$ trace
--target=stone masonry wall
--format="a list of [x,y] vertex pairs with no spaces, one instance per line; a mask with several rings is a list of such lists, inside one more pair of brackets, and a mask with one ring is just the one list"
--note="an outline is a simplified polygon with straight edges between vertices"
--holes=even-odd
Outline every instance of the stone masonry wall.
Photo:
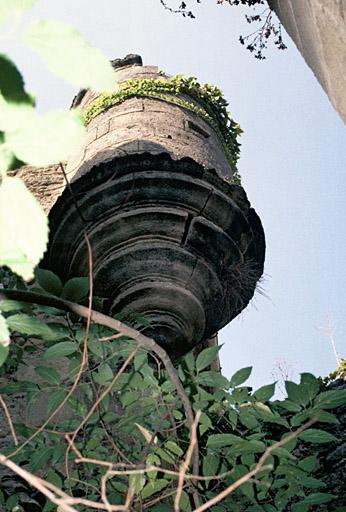
[[276,12],[282,23],[329,97],[333,105],[346,122],[346,0],[269,0],[269,4]]

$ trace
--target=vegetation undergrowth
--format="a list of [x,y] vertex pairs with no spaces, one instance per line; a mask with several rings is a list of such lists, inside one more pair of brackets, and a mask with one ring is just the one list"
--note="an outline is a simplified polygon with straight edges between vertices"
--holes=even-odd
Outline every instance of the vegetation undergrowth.
[[[215,498],[254,469],[268,449],[310,421],[315,420],[286,443],[270,450],[263,466],[258,472],[213,506],[212,511],[278,512],[283,511],[304,512],[327,503],[327,510],[336,510],[338,499],[317,475],[321,462],[318,449],[326,445],[336,447],[341,440],[328,430],[339,423],[337,409],[346,401],[346,389],[328,390],[321,380],[308,373],[302,373],[300,383],[286,382],[287,399],[274,400],[275,382],[254,391],[245,384],[251,373],[251,367],[240,369],[230,379],[210,369],[211,362],[218,356],[219,347],[206,348],[196,356],[191,352],[181,359],[177,367],[177,372],[194,411],[199,417],[197,428],[199,452],[199,479],[192,474],[192,462],[187,457],[191,443],[191,436],[184,406],[160,361],[146,350],[138,349],[137,343],[123,336],[114,339],[114,331],[93,323],[87,336],[88,364],[61,414],[52,417],[42,429],[38,429],[68,395],[81,365],[86,323],[75,315],[47,306],[40,306],[12,300],[1,300],[0,308],[14,337],[9,355],[3,367],[0,393],[9,405],[18,399],[26,421],[15,419],[14,428],[20,445],[9,445],[1,452],[17,463],[65,492],[71,492],[80,511],[91,510],[82,500],[101,504],[105,493],[110,504],[121,507],[130,495],[131,510],[148,510],[159,512],[173,510],[178,491],[182,464],[187,461],[186,472],[180,492],[178,511],[194,511],[193,494],[197,492],[201,505]],[[3,478],[0,500],[2,510],[56,511],[55,505],[11,475]],[[54,294],[70,300],[83,301],[88,294],[88,279],[74,277],[63,286],[59,278],[50,272],[38,270],[36,274],[36,284],[30,289],[42,294]],[[124,367],[124,362],[132,357],[131,363]]]

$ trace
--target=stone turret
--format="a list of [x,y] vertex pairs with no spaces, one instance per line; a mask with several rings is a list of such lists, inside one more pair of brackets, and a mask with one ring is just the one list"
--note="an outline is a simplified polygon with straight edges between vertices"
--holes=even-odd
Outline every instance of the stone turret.
[[152,326],[146,330],[173,356],[178,356],[211,336],[241,312],[251,298],[263,270],[265,245],[261,222],[249,203],[242,187],[235,183],[234,154],[238,147],[227,135],[226,124],[222,127],[205,90],[203,95],[196,94],[197,87],[193,81],[190,88],[179,78],[172,79],[153,66],[143,66],[140,56],[132,55],[122,60],[113,61],[119,88],[114,94],[101,96],[91,91],[80,91],[72,105],[80,107],[88,124],[85,144],[69,162],[66,170],[73,191],[56,186],[50,197],[50,237],[49,247],[43,265],[57,273],[63,280],[88,274],[88,258],[83,233],[83,224],[87,231],[93,251],[93,272],[96,295],[107,298],[106,308],[110,314],[135,312],[147,319]]

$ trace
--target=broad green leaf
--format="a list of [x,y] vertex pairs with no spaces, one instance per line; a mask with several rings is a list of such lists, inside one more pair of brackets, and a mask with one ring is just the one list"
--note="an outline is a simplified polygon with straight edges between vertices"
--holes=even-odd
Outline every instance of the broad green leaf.
[[314,405],[322,409],[332,409],[337,407],[346,403],[346,388],[341,390],[331,390],[320,393],[316,398],[314,402]]
[[167,441],[164,446],[167,449],[171,452],[179,457],[181,457],[184,453],[182,449],[173,441]]
[[93,380],[97,383],[101,385],[105,385],[107,384],[113,379],[114,375],[112,370],[110,366],[106,363],[102,364],[97,373],[93,372]]
[[300,434],[299,433],[299,438],[306,442],[314,443],[317,444],[328,443],[338,441],[338,439],[333,435],[323,430],[310,428],[304,431]]
[[67,281],[64,286],[61,294],[62,298],[75,302],[80,302],[86,298],[89,291],[89,277],[74,277]]
[[317,415],[316,416],[312,410],[311,415],[312,417],[316,417],[318,418],[318,422],[334,424],[336,424],[336,425],[340,423],[336,415],[333,414],[326,411],[321,411],[317,413]]
[[210,347],[203,350],[203,351],[198,354],[196,361],[196,368],[198,372],[199,372],[206,368],[217,358],[218,354],[219,351],[221,347],[219,346],[215,346],[217,347]]
[[0,0],[0,26],[4,25],[14,14],[19,13],[25,10],[30,8],[37,0]]
[[301,384],[303,387],[308,396],[310,401],[314,399],[318,392],[320,388],[320,383],[318,379],[313,375],[309,373],[301,373]]
[[297,459],[297,457],[293,456],[288,450],[282,447],[278,447],[273,450],[273,454],[278,456],[279,458],[283,458],[292,460],[296,461]]
[[121,402],[124,408],[138,401],[140,395],[139,394],[137,391],[128,391],[121,395]]
[[48,237],[48,222],[47,217],[39,203],[28,190],[22,180],[18,178],[4,178],[0,186],[0,265],[7,266],[13,271],[21,276],[26,280],[33,278],[34,267],[38,264],[44,253],[47,245]]
[[316,478],[309,476],[301,476],[299,479],[299,483],[304,487],[312,489],[324,488],[327,485],[324,482]]
[[337,496],[327,493],[314,493],[309,495],[305,498],[296,504],[293,508],[293,512],[304,512],[308,509],[305,507],[312,505],[317,505],[330,502],[331,501],[338,497]]
[[278,402],[278,405],[283,408],[291,412],[300,412],[301,410],[301,406],[291,400],[287,399]]
[[[38,115],[32,105],[28,103],[17,103],[7,102],[0,93],[0,129],[4,132],[14,132],[18,131],[22,128],[24,123],[28,122],[30,120],[35,119]],[[2,142],[7,140],[4,135]],[[8,145],[5,146],[9,149]]]
[[39,450],[36,454],[36,456],[32,458],[28,466],[29,471],[30,471],[34,473],[39,470],[42,469],[45,464],[49,461],[52,456],[54,451],[54,447],[44,447]]
[[228,388],[229,384],[228,379],[222,375],[218,372],[214,371],[205,371],[199,374],[196,376],[195,381],[198,385],[204,386],[223,388]]
[[59,373],[55,368],[49,367],[40,366],[35,368],[35,372],[42,378],[46,381],[54,385],[59,385],[61,380],[60,374]]
[[14,155],[12,151],[10,150],[6,144],[0,144],[0,178],[5,178],[6,176],[6,171],[10,169],[11,166],[14,159]]
[[24,86],[24,82],[22,76],[13,62],[9,58],[9,57],[3,54],[0,54],[0,93],[7,102],[22,103],[32,103],[32,99],[25,91]]
[[0,368],[6,360],[9,352],[9,347],[2,344],[0,344]]
[[249,377],[252,371],[252,367],[246,367],[239,370],[231,377],[230,381],[230,385],[231,387],[235,387],[240,385],[246,381]]
[[165,488],[166,488],[170,481],[165,479],[159,479],[152,481],[145,485],[141,493],[141,498],[144,500],[149,497],[161,491]]
[[36,282],[46,291],[51,294],[58,296],[61,294],[63,286],[61,281],[59,277],[55,274],[52,271],[38,268],[36,268],[35,273]]
[[139,494],[143,488],[145,484],[145,476],[142,474],[133,474],[135,475],[130,475],[129,480],[129,485],[133,486],[133,490],[135,494]]
[[239,419],[242,424],[247,428],[251,430],[257,427],[259,424],[254,414],[248,411],[244,408],[240,408],[239,413]]
[[233,434],[213,434],[209,436],[207,443],[208,448],[212,448],[214,449],[221,448],[223,447],[232,445],[242,440],[241,437]]
[[63,390],[58,390],[60,391],[54,391],[51,393],[49,395],[47,406],[47,414],[49,415],[56,410],[63,401],[67,395],[67,392]]
[[184,512],[191,512],[192,508],[191,507],[190,500],[188,494],[184,491],[182,491],[179,506],[181,511]]
[[287,394],[288,395],[288,399],[293,402],[304,406],[309,403],[309,396],[306,392],[306,391],[304,387],[305,386],[299,385],[291,381],[285,381],[285,385]]
[[[70,408],[74,411],[82,418],[84,418],[88,411],[86,403],[83,401],[74,396],[71,396],[68,401],[68,404]],[[98,419],[98,414],[97,417]]]
[[309,472],[313,472],[314,471],[318,468],[319,464],[318,458],[314,455],[312,455],[304,458],[298,462],[298,467],[305,471]]
[[67,356],[77,351],[78,350],[78,346],[75,342],[65,341],[67,342],[63,342],[57,343],[47,349],[43,356],[43,359],[48,360],[55,359],[61,357]]
[[44,61],[50,71],[55,74],[76,86],[85,89],[91,89],[100,92],[113,90],[116,83],[116,75],[109,61],[104,57],[100,51],[89,44],[80,34],[75,28],[65,23],[55,20],[43,20],[32,23],[23,35],[24,40],[33,50],[37,52]]
[[7,322],[9,327],[11,331],[15,331],[20,333],[20,334],[36,336],[48,340],[54,340],[56,336],[55,332],[47,325],[39,319],[24,313],[18,313],[7,318]]
[[257,389],[253,395],[255,400],[261,402],[265,402],[269,400],[274,395],[275,391],[275,382],[271,384],[260,387],[258,390]]
[[0,301],[0,311],[5,312],[19,311],[30,312],[32,311],[32,308],[30,304],[18,301],[6,299]]
[[220,465],[220,457],[216,455],[210,454],[203,456],[202,467],[203,476],[213,476],[217,475]]
[[0,313],[0,346],[2,347],[6,347],[9,345],[10,341],[10,334],[6,320]]
[[71,155],[81,144],[85,135],[85,128],[80,113],[75,110],[71,110],[64,112],[50,112],[40,115],[33,110],[23,114],[23,109],[17,110],[23,118],[21,125],[14,130],[6,132],[5,141],[9,147],[19,159],[33,166],[45,166],[67,160]]

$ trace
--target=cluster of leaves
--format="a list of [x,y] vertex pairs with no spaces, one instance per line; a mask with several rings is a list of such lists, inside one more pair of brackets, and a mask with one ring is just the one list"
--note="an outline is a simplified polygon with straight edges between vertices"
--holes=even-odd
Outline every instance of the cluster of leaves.
[[[44,211],[20,179],[8,176],[6,172],[19,162],[24,162],[34,166],[44,166],[66,160],[82,141],[85,134],[85,127],[80,113],[76,110],[51,112],[40,114],[36,111],[34,97],[25,90],[24,81],[20,72],[8,56],[0,53],[0,266],[6,266],[27,280],[32,279],[34,269],[42,257],[47,245],[48,235],[48,223]],[[22,41],[42,58],[50,71],[78,87],[91,88],[100,92],[113,89],[115,82],[114,72],[110,64],[100,51],[89,45],[74,28],[67,24],[52,20],[35,21],[19,31],[20,23],[16,24],[13,30],[4,33],[2,37]],[[6,27],[14,18],[18,21],[23,12],[34,4],[36,0],[2,0],[0,8],[0,28]],[[0,346],[6,346],[9,342],[9,332],[3,317],[0,316]]]
[[[63,419],[53,418],[39,431],[33,427],[32,422],[14,424],[21,443],[32,438],[12,459],[33,473],[46,475],[48,481],[64,490],[72,490],[72,495],[97,502],[101,500],[101,483],[110,467],[114,470],[107,477],[107,498],[111,504],[123,504],[129,488],[134,490],[132,510],[171,511],[177,491],[179,472],[190,444],[190,433],[184,407],[160,363],[144,350],[137,351],[132,362],[122,371],[122,366],[127,357],[136,351],[136,344],[127,338],[109,340],[110,330],[93,324],[88,337],[88,366],[64,409]],[[273,400],[275,384],[266,385],[253,392],[245,383],[251,373],[251,367],[238,370],[230,380],[209,368],[220,347],[209,347],[195,356],[190,352],[179,362],[177,372],[195,412],[201,411],[198,429],[200,456],[200,474],[205,480],[194,480],[190,464],[181,495],[180,510],[188,512],[193,509],[192,493],[197,490],[201,503],[207,502],[251,470],[268,447],[281,440],[310,419],[317,418],[317,423],[271,453],[265,464],[270,466],[223,499],[213,510],[217,511],[282,512],[291,507],[292,512],[306,512],[315,505],[335,502],[336,498],[315,475],[319,465],[318,454],[300,456],[302,446],[315,447],[326,444],[336,444],[339,440],[324,427],[339,424],[334,410],[346,401],[346,390],[326,390],[321,381],[310,374],[302,374],[300,384],[286,381],[287,398],[281,401]],[[28,418],[40,417],[40,423],[51,414],[68,395],[81,365],[85,331],[83,323],[77,318],[56,309],[4,300],[0,307],[17,342],[10,346],[10,355],[3,368],[3,375],[13,374],[11,380],[0,388],[0,392],[10,404],[12,395],[25,394],[21,407],[29,410]],[[88,290],[87,279],[73,279],[64,286],[53,273],[38,271],[36,290],[42,293],[54,293],[71,300],[83,300]],[[28,503],[35,502],[34,512],[54,510],[54,505],[29,491],[16,493],[17,481],[8,479],[0,494],[1,509],[11,511],[15,505],[30,511]],[[34,365],[35,377],[29,380],[20,380],[14,370]],[[75,448],[83,458],[76,464],[76,455],[66,440],[65,432],[76,433]],[[97,400],[99,405],[88,418],[88,412]],[[8,445],[4,454],[10,455],[16,447]],[[80,510],[90,510],[82,505]]]
[[[259,25],[255,31],[245,36],[239,35],[239,42],[247,48],[253,54],[256,59],[263,60],[266,58],[264,52],[268,46],[268,42],[272,36],[276,49],[283,50],[287,48],[283,41],[282,35],[281,24],[274,16],[271,8],[267,7],[264,11],[251,15],[245,14],[246,21],[250,24],[254,23]],[[194,19],[195,16],[184,0],[177,8],[173,8],[164,0],[159,0],[165,9],[173,13],[178,13],[185,17]],[[232,6],[238,6],[240,5],[254,8],[260,5],[267,5],[267,0],[217,0],[217,4],[222,4],[226,3]],[[197,3],[201,3],[201,0],[196,0]]]
[[[242,132],[241,128],[231,117],[230,113],[227,109],[228,103],[219,88],[209,84],[200,85],[195,77],[185,78],[182,74],[166,79],[133,79],[120,83],[114,92],[103,94],[94,100],[87,109],[84,116],[86,124],[90,122],[94,117],[111,107],[121,103],[132,97],[146,97],[157,98],[180,106],[194,112],[208,122],[214,129],[218,135],[224,147],[230,163],[234,172],[234,177],[237,183],[240,183],[240,177],[237,171],[237,163],[240,151],[240,145],[237,139]],[[198,105],[188,100],[180,95],[189,95]]]

